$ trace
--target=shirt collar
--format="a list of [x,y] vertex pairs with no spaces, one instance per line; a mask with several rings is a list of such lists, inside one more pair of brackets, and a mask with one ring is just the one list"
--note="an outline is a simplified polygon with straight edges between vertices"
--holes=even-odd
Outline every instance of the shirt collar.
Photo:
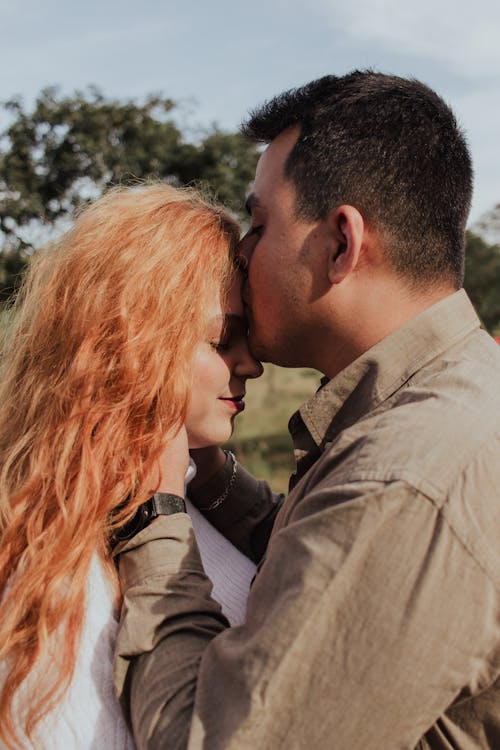
[[332,379],[322,381],[323,385],[311,399],[305,402],[291,418],[289,427],[295,442],[300,441],[300,422],[306,427],[316,446],[321,449],[341,431],[393,394],[413,375],[426,364],[480,325],[479,320],[465,291],[462,289],[431,306],[373,346]]

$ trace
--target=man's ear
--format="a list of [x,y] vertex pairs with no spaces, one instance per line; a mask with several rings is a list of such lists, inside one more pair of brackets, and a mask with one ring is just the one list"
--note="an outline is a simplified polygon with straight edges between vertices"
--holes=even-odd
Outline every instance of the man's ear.
[[360,256],[365,226],[361,213],[354,207],[350,205],[341,205],[331,211],[327,218],[329,234],[331,241],[331,251],[328,258],[328,277],[331,284],[337,284],[344,280],[357,266]]

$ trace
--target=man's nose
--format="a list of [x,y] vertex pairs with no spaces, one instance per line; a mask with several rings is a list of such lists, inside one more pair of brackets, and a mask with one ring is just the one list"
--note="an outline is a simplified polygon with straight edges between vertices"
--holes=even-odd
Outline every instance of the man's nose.
[[236,257],[238,268],[243,271],[247,270],[248,268],[248,259],[244,252],[238,248],[237,250]]
[[248,271],[250,259],[252,252],[252,243],[248,241],[248,238],[243,237],[238,244],[236,251],[236,262],[238,267],[242,272],[245,278],[248,277]]
[[237,248],[235,260],[235,264],[237,268],[242,274],[245,280],[248,276],[248,259],[245,254],[241,252],[239,248]]

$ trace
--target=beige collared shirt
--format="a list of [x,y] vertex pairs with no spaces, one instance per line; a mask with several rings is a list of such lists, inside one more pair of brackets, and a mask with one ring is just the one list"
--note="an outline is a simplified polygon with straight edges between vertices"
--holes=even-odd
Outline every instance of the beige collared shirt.
[[[130,715],[138,748],[257,750],[327,748],[338,750],[460,749],[500,748],[500,347],[483,331],[463,290],[439,302],[373,347],[318,391],[289,421],[298,460],[290,494],[283,504],[268,489],[241,470],[228,502],[206,516],[245,552],[262,561],[250,593],[246,624],[230,629],[210,595],[210,582],[204,574],[188,515],[179,514],[159,519],[124,546],[118,563],[125,597],[115,659],[115,683],[126,713]],[[224,484],[220,476],[204,498],[195,498],[202,507]]]

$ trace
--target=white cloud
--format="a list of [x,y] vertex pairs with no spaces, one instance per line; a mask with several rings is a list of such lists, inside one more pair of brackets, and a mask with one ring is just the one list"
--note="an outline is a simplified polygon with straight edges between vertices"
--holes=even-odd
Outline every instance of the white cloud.
[[328,0],[311,0],[312,6],[329,23],[333,30],[349,36],[354,42],[379,47],[394,54],[434,62],[449,68],[457,74],[469,79],[479,75],[497,75],[500,65],[500,47],[498,40],[500,25],[500,6],[496,0],[478,0],[465,6],[459,6],[456,0],[424,0],[409,3],[402,0],[359,0],[354,4],[332,2]]

